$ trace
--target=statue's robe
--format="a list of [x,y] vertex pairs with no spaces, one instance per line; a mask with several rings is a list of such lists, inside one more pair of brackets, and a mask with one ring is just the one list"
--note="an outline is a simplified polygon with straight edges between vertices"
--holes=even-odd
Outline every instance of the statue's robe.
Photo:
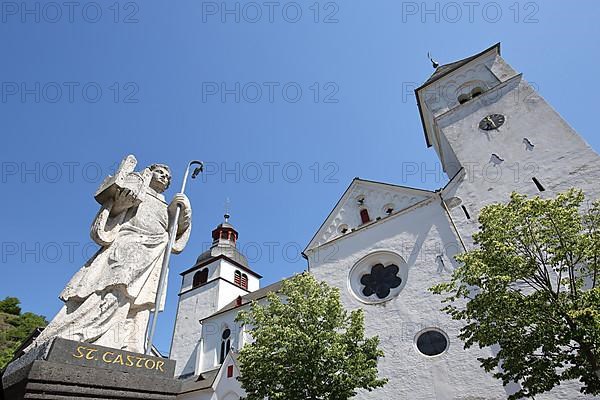
[[[137,352],[144,352],[144,342],[150,311],[154,309],[165,249],[168,241],[169,214],[163,196],[149,188],[140,205],[111,217],[112,200],[103,206],[92,225],[91,236],[102,247],[72,278],[60,295],[65,305],[35,342],[45,341],[55,336]],[[191,230],[191,225],[184,230],[178,232],[172,252],[180,253],[187,243]],[[164,308],[164,295],[159,308]]]

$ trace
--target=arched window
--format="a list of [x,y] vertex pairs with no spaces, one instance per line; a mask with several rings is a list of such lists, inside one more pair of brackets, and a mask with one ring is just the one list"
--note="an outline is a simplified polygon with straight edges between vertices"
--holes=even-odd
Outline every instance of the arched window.
[[395,205],[392,203],[387,203],[387,204],[383,206],[383,210],[386,215],[390,215],[393,213],[395,209]]
[[246,274],[242,274],[239,270],[236,270],[234,274],[234,284],[243,288],[247,290],[248,286],[248,277]]
[[470,96],[467,94],[463,94],[458,97],[458,101],[461,105],[462,104],[470,100]]
[[222,338],[220,352],[220,362],[218,363],[222,364],[224,361],[231,348],[231,331],[229,328],[225,328],[222,333]]
[[487,86],[485,82],[478,80],[473,81],[465,82],[456,90],[457,100],[459,104],[463,104],[481,95],[487,90]]
[[471,98],[474,98],[482,94],[483,93],[483,89],[480,87],[475,87],[471,92]]
[[370,222],[370,219],[369,214],[367,209],[362,209],[360,212],[361,222],[364,224]]
[[195,288],[202,285],[207,282],[208,278],[208,268],[206,268],[202,270],[195,273],[193,279],[193,288]]

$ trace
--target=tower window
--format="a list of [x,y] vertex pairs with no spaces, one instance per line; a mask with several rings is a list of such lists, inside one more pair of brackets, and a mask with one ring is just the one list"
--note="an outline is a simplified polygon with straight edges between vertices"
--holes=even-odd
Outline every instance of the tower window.
[[461,207],[467,219],[470,219],[471,218],[469,213],[467,209],[463,204]]
[[236,270],[234,274],[234,284],[247,290],[248,286],[248,278],[247,274],[243,274],[238,270]]
[[370,222],[370,219],[369,214],[367,209],[363,209],[360,211],[360,215],[362,224],[364,224]]
[[200,286],[206,283],[208,279],[208,268],[206,268],[202,270],[195,273],[193,279],[193,286],[191,287],[195,288]]
[[225,360],[225,359],[231,348],[231,342],[230,338],[231,334],[231,330],[229,328],[225,328],[222,333],[222,338],[220,352],[220,362],[218,363],[222,364]]
[[543,185],[534,177],[532,179],[538,190],[541,192],[545,191],[545,189]]
[[471,98],[474,98],[482,94],[483,93],[483,89],[480,87],[475,87],[471,92]]
[[463,84],[456,90],[457,100],[459,104],[463,104],[479,96],[484,93],[487,87],[486,83],[482,81],[477,80],[475,81],[470,81]]

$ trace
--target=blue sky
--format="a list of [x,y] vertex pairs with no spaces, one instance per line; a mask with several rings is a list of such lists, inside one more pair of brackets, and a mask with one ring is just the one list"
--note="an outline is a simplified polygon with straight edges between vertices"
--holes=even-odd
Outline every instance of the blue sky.
[[[100,182],[126,154],[135,153],[141,167],[157,161],[171,165],[175,175],[169,198],[180,184],[184,167],[191,158],[206,161],[207,173],[187,187],[194,211],[193,233],[185,252],[172,258],[167,310],[160,318],[157,346],[164,351],[169,348],[180,280],[178,273],[190,267],[209,242],[211,229],[221,221],[226,198],[230,198],[231,222],[239,229],[241,246],[265,285],[307,268],[299,255],[354,176],[435,190],[445,182],[433,150],[426,147],[412,90],[432,74],[427,52],[443,63],[465,58],[501,41],[504,58],[530,82],[597,151],[600,147],[596,121],[599,85],[594,76],[599,58],[600,6],[596,1],[493,2],[455,3],[383,1],[287,2],[142,1],[132,2],[74,2],[72,6],[43,2],[3,2],[0,17],[0,109],[1,123],[0,170],[1,265],[0,296],[18,296],[26,310],[52,317],[62,305],[56,295],[92,253],[88,228],[99,206],[92,197]],[[411,162],[439,172],[423,177],[403,173]]]

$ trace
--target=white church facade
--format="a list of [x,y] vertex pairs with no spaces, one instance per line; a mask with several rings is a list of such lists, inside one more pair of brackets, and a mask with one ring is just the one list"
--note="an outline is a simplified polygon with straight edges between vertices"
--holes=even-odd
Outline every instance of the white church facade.
[[[511,192],[548,197],[573,187],[582,188],[591,198],[597,198],[600,158],[585,142],[500,55],[500,48],[497,44],[472,57],[437,67],[433,75],[415,92],[427,144],[435,150],[450,181],[442,189],[431,191],[355,178],[305,249],[309,272],[318,279],[340,289],[342,302],[348,310],[362,308],[365,312],[366,335],[379,335],[384,356],[379,362],[380,376],[389,378],[388,385],[372,392],[359,392],[356,398],[361,400],[390,399],[504,399],[516,389],[511,386],[505,387],[479,366],[478,357],[485,357],[496,350],[491,348],[465,350],[457,336],[462,325],[442,312],[441,297],[427,291],[431,286],[448,280],[455,265],[453,256],[472,247],[472,234],[478,229],[477,218],[480,209],[490,203],[507,201]],[[212,232],[213,246],[199,256],[195,265],[182,273],[182,283],[170,357],[177,361],[176,374],[183,382],[182,400],[237,400],[245,394],[236,378],[239,373],[236,356],[248,336],[235,320],[238,312],[281,286],[281,282],[260,289],[260,278],[236,247],[238,233],[227,219]],[[572,399],[587,398],[578,393],[577,385],[566,383],[537,399]]]

